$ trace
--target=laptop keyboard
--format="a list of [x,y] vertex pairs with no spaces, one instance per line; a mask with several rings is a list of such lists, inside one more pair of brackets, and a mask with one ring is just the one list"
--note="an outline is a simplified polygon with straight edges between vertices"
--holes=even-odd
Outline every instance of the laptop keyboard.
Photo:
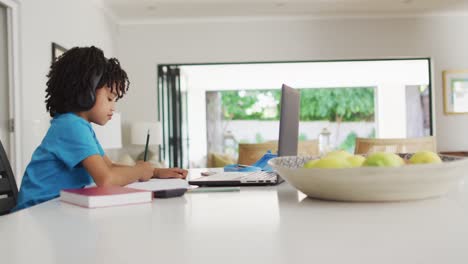
[[222,181],[224,180],[239,181],[243,183],[271,183],[276,182],[277,178],[276,174],[273,172],[268,172],[260,171],[258,172],[222,172],[212,175],[200,178],[204,181]]
[[240,181],[243,182],[272,182],[276,180],[276,174],[272,172],[269,172],[262,171],[258,172],[254,172],[248,173],[245,175],[241,177]]

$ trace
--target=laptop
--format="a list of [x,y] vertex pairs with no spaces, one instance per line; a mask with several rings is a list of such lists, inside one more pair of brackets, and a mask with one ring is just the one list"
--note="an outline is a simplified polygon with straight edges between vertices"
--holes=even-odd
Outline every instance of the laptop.
[[[300,98],[300,92],[284,84],[282,86],[281,101],[280,108],[281,108],[279,129],[278,152],[278,156],[297,156],[299,120]],[[276,172],[258,171],[256,172],[221,172],[207,176],[201,176],[197,178],[189,180],[189,184],[201,186],[245,186],[252,185],[256,186],[263,185],[275,185],[281,183],[283,180]]]

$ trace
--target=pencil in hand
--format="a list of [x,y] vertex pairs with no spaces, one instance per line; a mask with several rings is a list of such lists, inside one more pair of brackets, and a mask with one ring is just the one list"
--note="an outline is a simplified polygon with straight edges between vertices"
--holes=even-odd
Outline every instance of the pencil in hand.
[[144,154],[144,160],[146,163],[147,159],[148,149],[149,143],[149,139],[150,137],[149,128],[147,132],[146,142]]

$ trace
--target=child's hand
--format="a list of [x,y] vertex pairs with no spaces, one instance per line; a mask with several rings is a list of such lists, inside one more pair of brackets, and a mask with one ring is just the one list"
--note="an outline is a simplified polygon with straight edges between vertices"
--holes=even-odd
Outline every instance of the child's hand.
[[154,176],[158,178],[180,178],[184,179],[187,177],[188,171],[183,169],[177,168],[158,168],[154,169]]
[[149,162],[137,161],[136,165],[135,166],[140,172],[141,178],[140,176],[139,181],[147,181],[153,177],[153,172],[154,168],[152,164]]

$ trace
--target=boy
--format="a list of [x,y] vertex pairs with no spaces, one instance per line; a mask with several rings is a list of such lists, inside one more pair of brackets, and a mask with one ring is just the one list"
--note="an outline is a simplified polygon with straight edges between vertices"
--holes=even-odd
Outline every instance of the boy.
[[48,77],[46,93],[46,108],[52,118],[50,127],[44,139],[35,151],[23,177],[17,204],[13,211],[25,208],[58,197],[60,190],[70,188],[81,188],[94,182],[98,186],[118,185],[123,186],[138,180],[146,181],[153,177],[166,178],[186,178],[187,171],[179,168],[165,169],[155,168],[148,162],[139,162],[133,167],[113,164],[105,154],[96,137],[90,123],[104,125],[110,120],[115,109],[115,102],[122,97],[128,89],[129,83],[126,72],[121,68],[118,60],[114,58],[106,59],[101,49],[93,47],[75,47],[64,53],[57,61],[52,64]]

